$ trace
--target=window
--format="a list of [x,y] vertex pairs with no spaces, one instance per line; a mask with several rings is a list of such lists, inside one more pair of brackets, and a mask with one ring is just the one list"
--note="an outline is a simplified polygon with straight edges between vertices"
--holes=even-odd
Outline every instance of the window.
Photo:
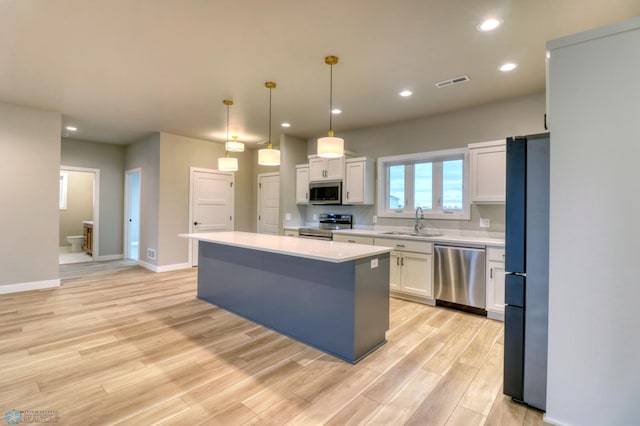
[[378,217],[414,217],[416,208],[421,207],[426,218],[466,219],[470,218],[467,190],[468,171],[468,153],[466,149],[449,150],[380,158],[378,162],[378,201]]
[[64,172],[60,172],[59,193],[59,210],[67,210],[67,189],[68,177],[68,173]]

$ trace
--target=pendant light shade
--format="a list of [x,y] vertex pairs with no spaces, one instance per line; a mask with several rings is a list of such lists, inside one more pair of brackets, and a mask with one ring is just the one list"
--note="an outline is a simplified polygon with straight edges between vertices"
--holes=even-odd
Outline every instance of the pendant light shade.
[[233,101],[229,100],[223,100],[223,104],[226,105],[227,109],[226,133],[225,152],[225,156],[218,158],[218,171],[238,171],[238,158],[230,157],[229,152],[233,150],[231,150],[229,144],[233,144],[234,142],[237,144],[242,145],[242,149],[237,152],[241,152],[244,151],[244,144],[235,141],[236,136],[233,141],[229,141],[229,106],[233,105]]
[[237,141],[238,136],[232,136],[233,141],[227,141],[225,144],[226,151],[233,152],[244,152],[245,148],[244,143],[240,142]]
[[332,103],[332,75],[333,65],[338,64],[338,57],[334,56],[327,56],[325,59],[325,63],[331,66],[330,79],[330,92],[329,115],[329,132],[327,137],[319,138],[317,141],[317,156],[325,158],[338,158],[344,156],[344,140],[341,138],[335,137],[332,128],[332,112],[333,108]]
[[280,166],[280,151],[276,149],[273,149],[271,141],[271,115],[272,110],[271,93],[272,89],[276,88],[276,83],[269,81],[265,83],[265,87],[269,88],[269,120],[268,137],[267,148],[258,150],[258,164],[265,166]]
[[237,171],[238,169],[238,159],[233,157],[228,156],[227,152],[227,156],[218,158],[218,170],[221,171]]

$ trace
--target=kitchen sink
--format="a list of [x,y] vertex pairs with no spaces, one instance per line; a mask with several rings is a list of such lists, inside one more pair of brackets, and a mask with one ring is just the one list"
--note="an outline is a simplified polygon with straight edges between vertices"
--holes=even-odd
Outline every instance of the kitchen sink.
[[440,236],[443,234],[439,233],[421,233],[409,232],[393,231],[389,231],[387,232],[383,232],[380,234],[387,235],[409,236],[424,237],[433,237]]

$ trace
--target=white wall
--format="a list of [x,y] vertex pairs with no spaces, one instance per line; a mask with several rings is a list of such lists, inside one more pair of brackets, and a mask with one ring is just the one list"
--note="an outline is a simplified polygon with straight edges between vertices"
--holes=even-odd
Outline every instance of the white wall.
[[90,168],[100,170],[100,186],[99,221],[98,225],[99,239],[98,256],[108,256],[123,255],[124,179],[125,147],[120,145],[90,142],[66,138],[61,141],[61,165]]
[[550,262],[550,285],[547,420],[556,424],[575,425],[625,425],[638,424],[640,417],[639,393],[640,389],[640,323],[638,312],[640,285],[638,274],[638,244],[640,236],[637,226],[640,215],[640,179],[637,172],[640,152],[640,17],[631,21],[548,43],[551,50],[549,78],[551,137]]
[[57,113],[0,103],[0,183],[0,198],[2,202],[0,213],[0,293],[59,285],[58,254],[59,213],[58,208],[61,122],[61,115]]

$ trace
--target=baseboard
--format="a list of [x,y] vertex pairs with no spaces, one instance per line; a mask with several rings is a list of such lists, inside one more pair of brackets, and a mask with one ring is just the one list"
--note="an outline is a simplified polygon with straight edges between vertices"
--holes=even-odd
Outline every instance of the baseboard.
[[420,303],[428,305],[435,306],[436,303],[434,299],[406,294],[407,293],[400,293],[390,289],[390,296],[393,297],[414,302]]
[[97,261],[106,261],[119,260],[124,259],[124,255],[122,254],[118,254],[114,255],[107,255],[94,257],[94,260]]
[[567,424],[551,418],[545,413],[543,416],[543,421],[554,426],[567,426]]
[[172,271],[191,268],[191,266],[189,263],[185,263],[166,265],[159,266],[155,265],[142,261],[138,261],[139,265],[151,271],[159,273]]
[[13,284],[0,285],[0,294],[6,294],[27,291],[42,289],[60,287],[60,279],[55,279],[53,280],[49,280],[29,282]]
[[504,313],[499,312],[495,312],[488,310],[487,311],[487,318],[505,322],[504,321]]

